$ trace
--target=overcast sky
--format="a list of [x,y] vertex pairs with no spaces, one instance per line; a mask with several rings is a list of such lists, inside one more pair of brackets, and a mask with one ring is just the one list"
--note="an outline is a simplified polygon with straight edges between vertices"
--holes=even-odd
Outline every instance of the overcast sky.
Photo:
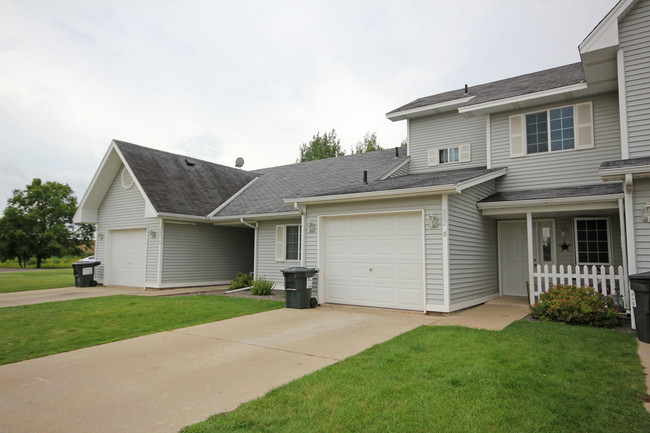
[[232,166],[239,155],[245,159],[245,170],[295,162],[300,144],[308,142],[315,133],[335,129],[346,152],[368,132],[375,132],[383,148],[398,146],[406,136],[406,123],[386,120],[385,113],[419,97],[524,74],[579,61],[578,45],[615,4],[616,0],[583,0],[325,1],[166,1],[160,0],[26,1],[0,0],[0,210],[15,188],[24,188],[34,177],[70,184],[80,200],[113,138]]

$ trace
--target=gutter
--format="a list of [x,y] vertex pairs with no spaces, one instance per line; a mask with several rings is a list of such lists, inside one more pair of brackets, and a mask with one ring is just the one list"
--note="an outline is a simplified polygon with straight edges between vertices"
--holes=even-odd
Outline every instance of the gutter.
[[441,194],[448,193],[446,194],[458,193],[456,185],[440,185],[436,186],[411,188],[403,188],[405,189],[366,192],[308,197],[289,198],[284,200],[284,203],[289,204],[297,203],[308,204],[351,201],[357,201],[371,199],[381,199],[406,197],[422,195]]
[[598,203],[614,201],[624,197],[624,193],[618,193],[614,194],[585,196],[569,197],[554,198],[536,199],[488,202],[477,202],[477,208],[481,210],[517,208],[523,207],[538,206],[557,204],[593,203]]

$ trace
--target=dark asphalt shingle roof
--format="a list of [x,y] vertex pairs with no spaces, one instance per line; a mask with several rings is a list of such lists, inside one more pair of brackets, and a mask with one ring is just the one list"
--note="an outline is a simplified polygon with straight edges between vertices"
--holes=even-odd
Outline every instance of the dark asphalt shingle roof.
[[617,194],[623,193],[622,183],[606,183],[601,184],[582,186],[553,188],[506,192],[502,192],[496,193],[487,197],[481,201],[482,203],[491,202],[507,202],[529,200],[537,200],[563,198],[604,195]]
[[532,73],[475,86],[469,85],[467,95],[463,88],[420,98],[389,112],[390,114],[412,109],[474,96],[471,100],[459,106],[469,106],[542,91],[566,86],[586,81],[581,62]]
[[371,182],[365,185],[360,182],[335,190],[329,190],[323,189],[309,193],[311,194],[301,197],[315,197],[327,195],[336,195],[369,192],[410,189],[411,188],[428,187],[448,185],[456,185],[462,182],[487,174],[501,170],[499,168],[487,169],[483,167],[468,168],[409,175]]
[[627,168],[647,166],[650,166],[650,157],[638,157],[640,158],[635,158],[623,160],[608,161],[604,162],[600,165],[600,169],[606,169]]
[[283,203],[284,198],[306,197],[321,191],[336,191],[347,188],[353,185],[362,184],[364,170],[368,172],[368,182],[374,182],[407,159],[405,147],[399,147],[399,157],[395,157],[395,148],[390,149],[294,164],[264,169],[254,171],[260,177],[238,196],[215,215],[216,217],[274,213],[295,212],[293,206]]
[[[214,210],[253,179],[255,175],[245,171],[189,157],[153,149],[121,141],[113,140],[126,160],[151,203],[158,212],[197,216],[206,216]],[[195,165],[187,165],[186,160]]]

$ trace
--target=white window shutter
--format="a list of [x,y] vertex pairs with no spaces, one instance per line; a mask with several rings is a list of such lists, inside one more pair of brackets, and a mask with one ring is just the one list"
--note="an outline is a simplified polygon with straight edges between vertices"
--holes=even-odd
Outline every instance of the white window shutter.
[[276,225],[276,261],[285,261],[285,248],[286,242],[285,225]]
[[464,144],[459,146],[459,162],[467,162],[471,161],[471,148],[470,144]]
[[435,166],[439,165],[439,150],[437,149],[430,149],[428,152],[428,166]]
[[525,156],[525,132],[524,117],[523,113],[518,115],[514,115],[509,117],[510,131],[510,157],[512,158],[521,157]]
[[592,102],[587,102],[578,104],[575,107],[575,128],[576,150],[595,148],[593,125],[593,111]]

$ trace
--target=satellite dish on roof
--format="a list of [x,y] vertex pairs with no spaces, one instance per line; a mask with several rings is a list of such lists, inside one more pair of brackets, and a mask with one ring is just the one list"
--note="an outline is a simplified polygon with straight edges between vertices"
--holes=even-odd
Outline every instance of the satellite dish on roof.
[[236,160],[235,165],[237,168],[241,168],[244,164],[244,159],[242,157],[238,157]]

